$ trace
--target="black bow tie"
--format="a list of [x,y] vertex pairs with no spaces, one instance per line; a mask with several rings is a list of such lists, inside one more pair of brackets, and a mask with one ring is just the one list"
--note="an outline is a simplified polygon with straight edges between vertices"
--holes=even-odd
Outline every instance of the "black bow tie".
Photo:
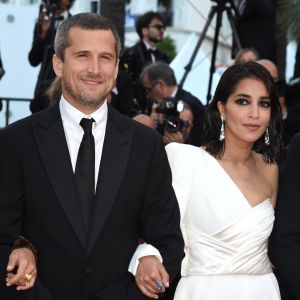
[[149,53],[155,55],[153,56],[157,55],[158,51],[157,49],[153,49],[149,48],[148,51]]

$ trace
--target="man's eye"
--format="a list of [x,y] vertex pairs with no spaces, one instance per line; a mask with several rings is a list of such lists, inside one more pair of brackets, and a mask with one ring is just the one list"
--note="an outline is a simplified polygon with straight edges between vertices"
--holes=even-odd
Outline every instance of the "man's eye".
[[242,99],[237,99],[236,102],[238,105],[244,105],[248,104],[248,100],[247,99],[243,99],[241,98]]
[[101,57],[101,60],[104,61],[111,61],[112,59],[112,57],[108,55],[105,55]]
[[271,103],[268,101],[261,101],[259,105],[262,107],[267,108],[271,106]]

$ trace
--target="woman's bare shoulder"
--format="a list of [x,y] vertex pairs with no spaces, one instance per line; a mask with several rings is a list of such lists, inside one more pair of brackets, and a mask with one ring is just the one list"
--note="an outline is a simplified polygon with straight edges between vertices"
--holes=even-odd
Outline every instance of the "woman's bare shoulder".
[[275,163],[269,163],[264,160],[262,155],[257,153],[255,153],[256,164],[259,170],[268,178],[272,179],[276,179],[278,176],[278,165]]

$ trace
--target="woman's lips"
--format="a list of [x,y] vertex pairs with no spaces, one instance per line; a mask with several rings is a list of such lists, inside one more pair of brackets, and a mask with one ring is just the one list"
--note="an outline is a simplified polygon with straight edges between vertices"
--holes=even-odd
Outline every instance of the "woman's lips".
[[250,123],[248,124],[244,124],[244,125],[248,130],[253,131],[257,131],[261,126],[257,124],[254,124]]

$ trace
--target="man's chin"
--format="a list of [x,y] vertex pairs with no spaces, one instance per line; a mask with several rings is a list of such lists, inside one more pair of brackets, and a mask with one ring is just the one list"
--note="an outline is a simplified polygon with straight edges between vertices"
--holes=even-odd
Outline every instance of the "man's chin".
[[85,97],[80,99],[80,103],[86,107],[95,108],[99,107],[103,104],[106,99],[106,97],[101,97],[93,98],[89,97]]

